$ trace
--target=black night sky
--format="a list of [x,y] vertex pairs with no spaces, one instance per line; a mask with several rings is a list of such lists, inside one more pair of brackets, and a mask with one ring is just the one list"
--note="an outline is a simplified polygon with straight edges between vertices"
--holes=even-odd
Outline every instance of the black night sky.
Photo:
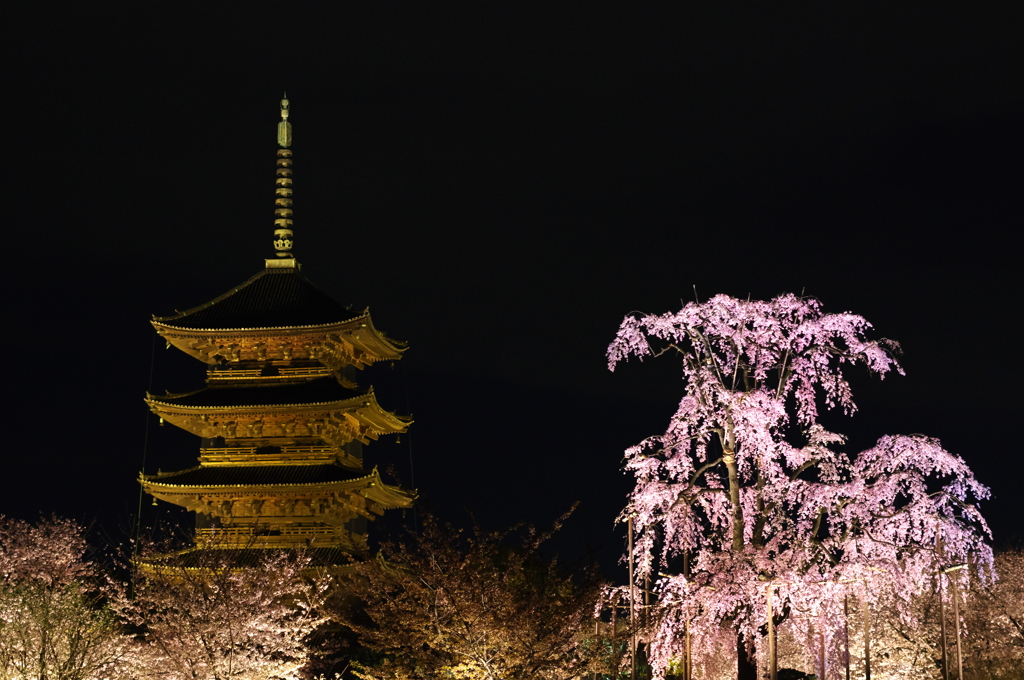
[[[569,553],[592,545],[605,566],[613,564],[624,534],[612,524],[630,486],[620,469],[623,448],[663,429],[682,392],[677,366],[668,357],[607,372],[603,352],[628,311],[672,311],[695,294],[767,297],[786,291],[818,296],[830,311],[854,311],[903,345],[906,377],[854,379],[859,414],[833,426],[863,449],[884,433],[927,433],[965,457],[995,496],[983,506],[1000,544],[1022,535],[1020,231],[1024,223],[1024,4],[790,4],[786,10],[735,6],[666,12],[625,5],[481,3],[442,10],[371,2],[314,12],[308,4],[243,5],[190,11],[174,3],[141,14],[68,3],[13,21],[7,40],[5,128],[5,462],[0,480],[0,513],[26,517],[53,512],[99,523],[112,535],[133,515],[148,427],[147,472],[195,465],[198,440],[156,423],[142,402],[153,362],[153,392],[201,387],[203,367],[156,342],[148,318],[203,303],[257,273],[271,248],[275,130],[282,89],[289,91],[294,129],[297,255],[308,278],[336,298],[372,310],[376,326],[412,345],[403,362],[364,373],[384,406],[416,418],[410,437],[369,446],[369,461],[394,470],[443,517],[462,521],[467,507],[488,527],[524,520],[544,524],[581,500],[560,541]],[[145,501],[145,521],[169,511]]]

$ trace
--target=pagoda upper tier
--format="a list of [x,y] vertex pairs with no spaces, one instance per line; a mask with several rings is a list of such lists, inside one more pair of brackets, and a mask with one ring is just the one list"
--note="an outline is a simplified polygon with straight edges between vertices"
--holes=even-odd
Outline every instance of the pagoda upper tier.
[[152,411],[168,422],[203,438],[246,439],[284,439],[289,443],[295,443],[304,438],[317,438],[339,448],[352,441],[367,443],[381,435],[403,433],[412,421],[380,408],[372,389],[366,392],[350,389],[332,375],[299,382],[222,384],[212,383],[207,388],[190,393],[161,396],[147,395],[146,401]]
[[151,323],[167,342],[205,363],[242,365],[252,362],[313,362],[334,371],[349,366],[361,368],[380,361],[398,360],[406,348],[405,343],[393,340],[374,327],[368,310],[357,312],[333,300],[300,274],[297,268],[272,268],[268,267],[240,285],[207,303],[172,316],[154,317]]

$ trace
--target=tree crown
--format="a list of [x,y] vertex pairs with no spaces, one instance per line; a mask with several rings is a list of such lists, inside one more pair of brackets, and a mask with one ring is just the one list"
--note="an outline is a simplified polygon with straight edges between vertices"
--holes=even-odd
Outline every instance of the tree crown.
[[[820,421],[819,405],[851,414],[857,409],[844,371],[857,364],[880,376],[902,370],[893,355],[900,349],[894,341],[867,338],[871,325],[857,314],[826,314],[818,300],[786,294],[769,301],[743,300],[721,295],[664,315],[634,314],[625,318],[608,350],[610,369],[634,355],[640,359],[669,352],[681,357],[684,396],[664,433],[652,436],[626,451],[626,468],[637,480],[623,517],[632,517],[638,532],[636,560],[638,579],[669,572],[655,580],[665,602],[653,652],[664,661],[678,649],[678,633],[686,619],[699,626],[711,650],[722,626],[736,628],[750,641],[759,637],[767,587],[779,594],[778,606],[798,609],[828,628],[840,620],[834,606],[837,594],[857,585],[865,596],[870,584],[895,591],[904,603],[926,586],[940,562],[976,560],[989,565],[992,553],[983,540],[989,530],[973,502],[989,495],[961,458],[944,450],[937,440],[921,435],[887,435],[859,455],[841,451],[845,436],[827,431]],[[685,575],[671,568],[678,554],[689,554],[693,570]]]

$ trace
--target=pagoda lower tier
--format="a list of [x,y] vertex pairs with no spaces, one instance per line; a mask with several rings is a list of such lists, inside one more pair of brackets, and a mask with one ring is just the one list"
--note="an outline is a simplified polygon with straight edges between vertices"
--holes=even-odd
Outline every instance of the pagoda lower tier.
[[319,547],[336,547],[348,552],[361,552],[366,549],[365,520],[372,520],[388,509],[411,507],[414,496],[398,487],[384,484],[376,468],[369,475],[358,475],[338,464],[302,465],[213,466],[203,465],[183,471],[141,476],[140,481],[146,492],[161,500],[177,505],[197,514],[196,543],[198,547],[296,548]]
[[382,435],[405,433],[411,421],[380,408],[372,390],[363,391],[337,373],[308,375],[309,366],[293,366],[301,375],[282,374],[280,368],[269,363],[258,369],[210,370],[206,388],[185,394],[147,395],[146,403],[159,418],[203,438],[198,467],[140,477],[144,490],[152,496],[196,513],[196,545],[200,548],[286,548],[331,547],[355,554],[366,550],[366,523],[389,508],[410,508],[415,495],[383,483],[376,469],[369,474],[363,472],[361,446]]

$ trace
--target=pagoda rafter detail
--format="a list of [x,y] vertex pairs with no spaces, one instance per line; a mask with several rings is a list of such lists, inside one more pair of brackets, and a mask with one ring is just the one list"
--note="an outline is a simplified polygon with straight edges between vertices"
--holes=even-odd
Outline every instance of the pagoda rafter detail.
[[332,370],[353,366],[360,369],[382,361],[394,361],[400,359],[405,348],[375,330],[368,312],[349,321],[321,326],[240,329],[182,329],[154,320],[152,324],[167,343],[208,364],[274,361],[315,361]]
[[[204,438],[287,440],[300,440],[304,438],[317,438],[339,447],[355,440],[365,444],[386,434],[397,434],[405,432],[411,422],[381,408],[372,391],[346,399],[320,403],[305,403],[221,405],[204,406],[175,403],[175,396],[159,397],[148,395],[146,401],[152,411],[169,423]],[[200,392],[177,396],[190,396]]]
[[[157,498],[219,521],[217,527],[201,527],[200,535],[235,541],[243,534],[252,537],[252,548],[296,543],[300,538],[310,545],[309,539],[314,538],[317,545],[343,536],[345,525],[358,518],[373,519],[389,509],[409,507],[409,494],[399,487],[385,484],[376,468],[370,474],[342,480],[299,483],[289,482],[218,484],[194,479],[204,468],[200,466],[188,470],[141,476],[139,480],[146,492]],[[353,546],[365,545],[360,538],[347,537],[346,541]]]

